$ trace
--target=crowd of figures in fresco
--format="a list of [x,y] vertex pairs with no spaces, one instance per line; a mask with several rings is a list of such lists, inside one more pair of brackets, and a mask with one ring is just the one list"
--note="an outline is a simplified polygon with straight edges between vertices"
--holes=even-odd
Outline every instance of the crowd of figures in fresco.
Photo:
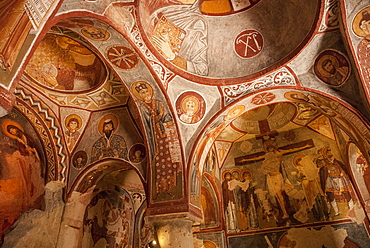
[[[346,168],[339,160],[335,158],[329,145],[318,149],[317,156],[313,157],[299,153],[293,157],[292,163],[295,169],[287,170],[283,157],[287,152],[294,153],[294,149],[288,150],[279,147],[269,138],[264,144],[265,150],[260,157],[251,158],[247,156],[236,159],[236,165],[252,161],[261,160],[263,165],[257,170],[265,176],[257,178],[253,177],[253,173],[249,168],[256,165],[252,162],[250,167],[243,166],[239,169],[225,170],[222,175],[222,190],[225,221],[229,232],[237,232],[271,226],[278,226],[331,220],[345,216],[349,210],[353,210],[355,197]],[[305,148],[295,149],[300,150]]]

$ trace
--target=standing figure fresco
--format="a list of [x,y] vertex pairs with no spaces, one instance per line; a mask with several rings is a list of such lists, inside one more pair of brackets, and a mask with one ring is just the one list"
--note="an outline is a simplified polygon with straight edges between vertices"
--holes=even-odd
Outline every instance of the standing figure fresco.
[[[350,143],[347,150],[348,160],[353,177],[355,183],[358,189],[360,194],[359,194],[361,198],[364,203],[365,212],[369,217],[370,209],[370,171],[369,167],[368,158],[361,151],[355,143]],[[360,207],[357,203],[353,210],[346,215],[352,217],[356,217],[359,215],[352,215],[354,212],[355,214]]]
[[201,97],[198,93],[192,92],[186,92],[182,94],[181,94],[177,100],[176,102],[176,106],[179,117],[180,120],[184,123],[189,124],[193,124],[199,122],[203,116],[205,111],[205,103],[203,97]]
[[255,191],[254,187],[256,183],[252,181],[252,176],[251,171],[247,169],[242,171],[235,169],[231,171],[229,170],[223,172],[222,192],[223,192],[226,221],[226,223],[229,232],[237,232],[244,231],[250,229],[255,229],[259,227],[259,222],[258,218],[257,211],[259,207],[259,200]]
[[140,108],[143,120],[148,137],[148,141],[152,160],[154,160],[155,166],[154,170],[155,176],[155,186],[157,194],[154,198],[157,198],[161,193],[165,193],[173,198],[174,194],[173,189],[177,184],[179,174],[182,170],[181,165],[181,157],[179,140],[173,118],[161,101],[154,98],[153,88],[147,82],[141,81],[137,81],[131,87],[131,89],[136,98],[140,101]]
[[343,84],[348,78],[350,74],[349,63],[345,56],[334,50],[325,50],[316,58],[314,68],[315,73],[318,77],[321,80],[325,83],[332,86],[339,86]]
[[357,15],[356,15],[352,24],[353,32],[358,36],[363,38],[358,45],[357,50],[357,54],[362,73],[365,82],[370,82],[370,12],[370,6],[360,11]]
[[338,160],[333,155],[329,146],[325,147],[320,149],[318,152],[320,156],[316,161],[317,165],[320,170],[319,172],[320,176],[321,186],[327,197],[327,199],[330,203],[334,212],[334,216],[338,216],[340,213],[337,202],[337,200],[345,199],[348,204],[349,208],[352,209],[354,205],[353,200],[351,194],[351,188],[350,181],[347,174],[344,170],[344,165]]
[[223,174],[222,190],[223,196],[223,203],[224,207],[223,208],[225,212],[225,219],[228,230],[235,232],[237,229],[236,207],[236,202],[235,197],[232,190],[229,189],[229,183],[232,179],[232,175],[230,171],[225,171]]
[[245,229],[257,229],[259,226],[259,224],[257,212],[259,205],[258,199],[256,194],[255,193],[255,188],[256,183],[252,181],[252,172],[249,170],[245,170],[241,172],[242,176],[241,189],[240,187],[241,203],[241,209],[246,219],[246,223],[247,225]]
[[75,114],[71,114],[73,115],[69,115],[66,119],[65,122],[67,130],[65,133],[67,146],[68,146],[69,151],[72,151],[80,135],[80,132],[78,131],[81,127],[82,125],[82,121],[81,117]]
[[204,227],[207,228],[215,227],[217,223],[217,215],[216,209],[217,205],[215,203],[214,199],[210,190],[205,187],[202,186],[201,191],[201,202],[203,219],[204,223]]
[[231,173],[232,177],[230,181],[228,181],[228,189],[233,192],[235,203],[235,219],[236,217],[235,224],[235,230],[232,231],[240,232],[240,231],[245,229],[245,225],[246,221],[245,217],[242,213],[241,204],[241,186],[239,170],[232,170]]
[[199,0],[177,0],[181,5],[177,4],[173,4],[162,7],[154,11],[150,16],[152,32],[149,35],[154,47],[168,60],[173,64],[186,71],[199,75],[208,75],[208,67],[207,50],[208,46],[207,37],[207,24],[199,9]]
[[95,142],[92,148],[91,157],[91,162],[94,162],[103,158],[107,157],[120,158],[127,159],[127,148],[125,139],[121,135],[115,134],[118,126],[118,118],[114,115],[105,115],[100,121],[98,128],[99,131],[102,136]]
[[300,210],[298,211],[301,215],[294,218],[299,220],[303,223],[307,221],[309,212],[313,212],[314,217],[318,220],[329,220],[329,213],[327,208],[327,204],[324,192],[322,189],[320,184],[319,169],[310,157],[302,154],[300,154],[295,156],[293,160],[293,164],[296,168],[298,172],[292,172],[293,175],[296,175],[297,181],[301,184],[303,193],[303,200],[300,204]]
[[37,150],[37,144],[33,138],[35,133],[32,129],[26,129],[23,121],[18,122],[18,118],[13,119],[0,119],[1,126],[0,139],[0,200],[0,236],[14,223],[21,213],[33,208],[40,208],[44,189],[44,183],[42,165],[42,161]]

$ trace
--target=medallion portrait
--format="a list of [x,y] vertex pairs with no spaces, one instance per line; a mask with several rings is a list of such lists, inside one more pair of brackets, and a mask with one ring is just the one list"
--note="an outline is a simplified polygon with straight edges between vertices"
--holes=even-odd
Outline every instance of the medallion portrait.
[[314,65],[314,71],[316,76],[322,81],[327,84],[331,86],[339,86],[346,82],[350,74],[350,70],[349,63],[346,57],[337,51],[333,50],[325,50],[319,54],[319,55],[316,59]]
[[204,115],[206,106],[203,97],[199,94],[195,92],[185,92],[179,96],[176,102],[176,105],[177,111],[179,118],[183,123],[188,124],[192,124],[196,123],[200,121]]

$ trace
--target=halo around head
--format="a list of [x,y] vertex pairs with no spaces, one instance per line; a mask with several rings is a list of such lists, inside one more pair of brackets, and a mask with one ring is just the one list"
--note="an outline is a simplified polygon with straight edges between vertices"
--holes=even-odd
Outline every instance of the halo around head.
[[199,99],[197,97],[193,96],[188,96],[186,97],[182,100],[181,107],[184,113],[186,112],[186,103],[190,101],[193,101],[195,104],[195,109],[194,113],[197,113],[199,110]]
[[327,158],[327,154],[330,149],[330,148],[331,147],[327,146],[321,149],[323,150],[321,151],[324,158]]
[[249,173],[251,178],[252,178],[253,174],[251,170],[247,169],[243,170],[241,172],[241,178],[243,179],[244,178],[244,174],[247,173]]
[[75,114],[70,114],[72,115],[68,115],[65,120],[65,125],[68,129],[68,124],[72,118],[74,118],[78,121],[77,125],[78,123],[78,127],[75,129],[77,130],[81,128],[82,124],[82,119],[79,115]]
[[16,127],[22,131],[23,133],[24,131],[24,129],[16,122],[12,120],[6,119],[8,120],[5,120],[2,124],[2,129],[5,134],[9,137],[15,139],[19,138],[14,135],[10,133],[9,132],[7,129],[8,126],[11,125]]
[[323,69],[323,62],[327,60],[330,60],[334,66],[335,68],[339,68],[339,63],[337,59],[334,56],[330,55],[323,55],[319,60],[317,64],[317,68],[320,74],[324,76],[325,77],[330,77],[331,75],[330,73]]
[[231,171],[227,170],[223,172],[222,175],[222,179],[225,179],[226,174],[230,174],[230,177],[232,175]]
[[236,118],[242,114],[245,109],[245,106],[243,105],[238,105],[240,106],[236,106],[229,110],[225,117],[225,120],[232,120]]
[[108,114],[106,115],[99,121],[98,130],[101,135],[103,135],[103,127],[105,122],[111,120],[112,120],[114,127],[113,134],[118,128],[118,120],[117,116],[116,116],[113,114]]
[[366,37],[366,35],[360,27],[361,23],[360,23],[362,19],[364,14],[366,14],[370,15],[370,7],[367,7],[358,12],[353,20],[352,25],[352,29],[355,34],[360,37]]
[[296,91],[288,91],[290,92],[286,92],[284,95],[285,98],[292,101],[307,101],[308,99],[306,95],[304,93]]
[[140,96],[139,92],[143,89],[148,89],[153,97],[153,90],[152,86],[148,83],[144,81],[138,81],[134,83],[133,83],[130,88],[133,95],[138,99],[142,101],[144,101],[144,99]]

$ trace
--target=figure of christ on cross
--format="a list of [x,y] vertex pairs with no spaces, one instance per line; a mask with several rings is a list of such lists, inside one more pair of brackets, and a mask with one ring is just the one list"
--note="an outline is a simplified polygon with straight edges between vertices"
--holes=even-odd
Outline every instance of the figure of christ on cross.
[[284,146],[279,148],[273,140],[269,136],[268,139],[264,141],[265,152],[261,152],[240,157],[235,158],[235,165],[239,166],[252,163],[263,160],[261,169],[264,175],[266,175],[266,183],[270,196],[275,198],[282,212],[282,219],[288,219],[289,215],[287,209],[283,194],[284,188],[284,180],[281,167],[282,163],[282,156],[288,154],[300,151],[314,147],[312,139]]

